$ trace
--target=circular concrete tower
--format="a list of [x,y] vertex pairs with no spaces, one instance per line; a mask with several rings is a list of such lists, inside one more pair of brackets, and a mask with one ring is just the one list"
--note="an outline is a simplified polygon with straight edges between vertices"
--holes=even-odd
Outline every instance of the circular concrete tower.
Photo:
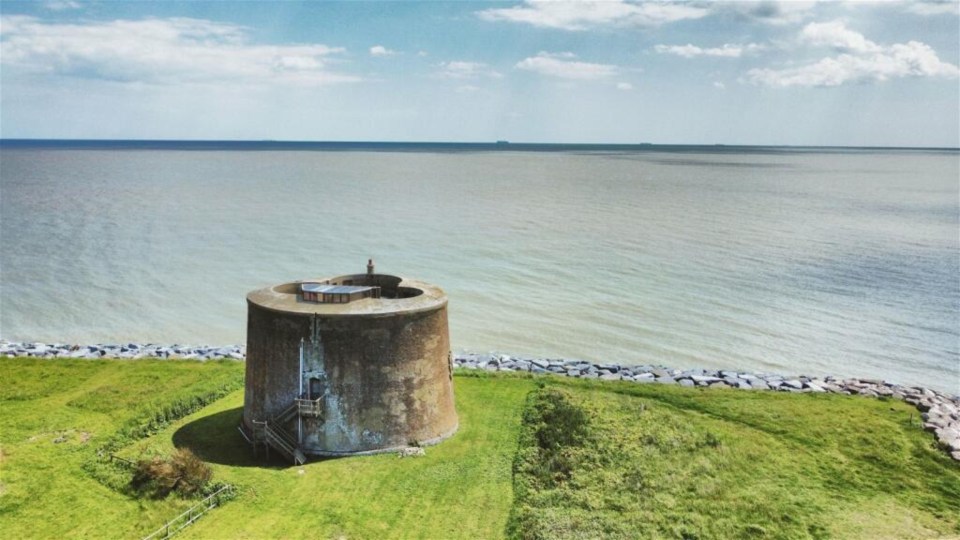
[[381,452],[408,446],[432,444],[452,435],[459,425],[454,406],[446,295],[439,287],[422,282],[374,273],[371,261],[367,273],[293,282],[254,291],[247,295],[248,313],[246,374],[242,432],[255,444],[280,453],[295,463],[304,461],[305,455],[326,456]]

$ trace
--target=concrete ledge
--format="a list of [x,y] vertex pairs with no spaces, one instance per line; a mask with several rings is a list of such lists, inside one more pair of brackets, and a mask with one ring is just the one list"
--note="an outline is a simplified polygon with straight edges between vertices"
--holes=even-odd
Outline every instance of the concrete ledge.
[[387,316],[395,314],[434,310],[447,304],[446,294],[440,287],[424,282],[400,277],[399,288],[421,289],[422,294],[407,298],[369,298],[343,304],[326,304],[300,300],[298,293],[299,284],[341,279],[349,276],[338,276],[314,279],[301,280],[255,290],[247,295],[248,303],[271,311],[300,314],[316,314],[325,317],[348,317],[352,316],[373,317],[380,315]]

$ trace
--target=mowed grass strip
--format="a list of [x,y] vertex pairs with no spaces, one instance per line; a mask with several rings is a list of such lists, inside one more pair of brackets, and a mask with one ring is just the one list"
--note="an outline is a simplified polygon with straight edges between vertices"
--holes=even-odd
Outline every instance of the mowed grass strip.
[[160,451],[186,445],[214,466],[215,478],[238,486],[238,497],[185,531],[184,538],[421,538],[502,538],[513,500],[511,466],[517,444],[522,404],[535,383],[529,378],[480,378],[457,376],[454,381],[460,426],[455,436],[435,446],[427,447],[425,457],[399,458],[396,453],[315,461],[296,468],[278,461],[267,463],[254,457],[237,432],[242,403],[242,392],[237,392],[128,451],[132,453]]
[[585,412],[588,435],[556,452],[535,448],[542,425],[543,399],[531,398],[516,468],[517,503],[512,519],[511,535],[521,538],[928,538],[960,533],[960,467],[935,446],[931,437],[919,429],[916,410],[900,402],[845,396],[693,389],[624,383],[601,383],[545,378],[546,389],[562,388],[575,408]]

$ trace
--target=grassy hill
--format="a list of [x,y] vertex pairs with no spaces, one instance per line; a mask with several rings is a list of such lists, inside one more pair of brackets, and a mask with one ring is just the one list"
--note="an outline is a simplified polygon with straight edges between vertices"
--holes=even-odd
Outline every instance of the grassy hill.
[[[242,400],[242,364],[230,362],[96,361],[1,359],[0,368],[0,537],[140,537],[192,504],[173,495],[164,500],[138,499],[123,493],[124,473],[97,460],[97,450],[109,449],[128,459],[188,446],[213,467],[216,479],[237,486],[237,497],[185,530],[184,538],[498,538],[508,534],[528,538],[658,537],[671,538],[926,538],[960,533],[960,467],[935,448],[931,437],[920,430],[915,410],[900,402],[845,396],[736,391],[459,372],[454,380],[461,427],[457,435],[414,459],[387,455],[317,461],[298,468],[255,460],[236,431]],[[543,414],[558,407],[582,421],[567,424],[564,416]],[[551,430],[573,436],[543,447]]]

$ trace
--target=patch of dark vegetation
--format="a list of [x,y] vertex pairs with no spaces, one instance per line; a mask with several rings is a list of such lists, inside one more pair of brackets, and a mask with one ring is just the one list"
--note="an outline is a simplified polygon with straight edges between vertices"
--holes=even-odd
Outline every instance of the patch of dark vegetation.
[[538,529],[539,514],[536,508],[539,495],[559,489],[571,480],[572,473],[583,465],[586,459],[585,446],[591,435],[589,414],[573,398],[571,393],[561,389],[541,386],[528,395],[523,415],[518,449],[513,465],[515,503],[507,527],[508,536],[515,538],[542,538]]
[[186,497],[201,493],[211,480],[213,474],[212,469],[188,448],[178,448],[169,456],[155,456],[148,458],[141,458],[136,463],[130,485],[134,492],[141,496],[149,496],[153,498],[164,498],[174,492]]
[[524,429],[521,436],[521,447],[523,451],[516,456],[515,468],[534,480],[536,487],[555,487],[570,479],[571,473],[579,464],[583,457],[580,452],[589,436],[589,422],[587,414],[582,408],[573,402],[570,394],[564,390],[553,388],[543,388],[531,394],[529,402],[522,416]]

